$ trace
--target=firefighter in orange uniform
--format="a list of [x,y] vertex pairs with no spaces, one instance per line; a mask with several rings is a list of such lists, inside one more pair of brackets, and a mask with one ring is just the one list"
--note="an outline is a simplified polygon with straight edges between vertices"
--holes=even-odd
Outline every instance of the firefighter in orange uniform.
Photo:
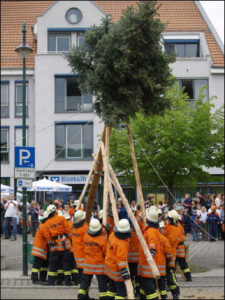
[[83,210],[79,210],[74,213],[74,223],[72,231],[72,240],[73,252],[79,274],[79,285],[81,284],[84,265],[84,235],[87,233],[88,229],[88,223],[85,222],[86,214]]
[[114,228],[114,232],[110,234],[108,241],[107,246],[105,261],[105,273],[109,278],[109,283],[107,295],[109,299],[125,299],[126,295],[126,290],[125,286],[124,281],[131,279],[127,269],[127,257],[129,246],[129,241],[131,237],[131,230],[129,222],[127,219],[121,219],[118,224],[118,226]]
[[71,271],[69,250],[71,249],[71,241],[72,235],[70,226],[63,216],[59,216],[56,211],[56,207],[54,205],[50,205],[47,207],[48,217],[44,224],[43,233],[44,237],[47,242],[49,246],[50,253],[49,258],[49,264],[48,281],[46,285],[55,285],[56,280],[59,261],[62,260],[62,264],[64,273],[64,277],[65,285],[71,285]]
[[140,243],[136,233],[134,229],[133,229],[131,233],[131,239],[129,244],[128,255],[128,261],[130,272],[132,283],[135,288],[136,295],[137,294],[139,293],[140,285],[137,274],[138,261],[139,257],[139,251]]
[[183,240],[184,241],[180,241],[178,244],[176,252],[176,261],[179,265],[182,270],[183,270],[185,277],[187,281],[192,281],[191,272],[188,265],[186,260],[185,245],[184,246],[185,236],[184,229],[181,221],[181,217],[180,214],[177,223],[178,221],[178,227],[180,231],[180,234]]
[[[43,226],[43,224],[45,221],[47,217],[47,213],[45,211],[43,217],[39,217],[39,221],[40,223],[36,232],[35,237],[33,243],[32,252],[31,254],[33,255],[34,259],[32,267],[31,279],[33,284],[38,284],[45,281],[47,276],[48,265],[47,254],[48,251],[47,244],[43,236],[42,230]],[[40,279],[39,281],[38,275],[39,273]]]
[[165,235],[169,241],[172,248],[172,259],[168,265],[167,268],[167,282],[170,288],[173,298],[174,299],[178,299],[180,292],[179,286],[176,279],[175,273],[175,269],[176,251],[178,244],[183,241],[183,239],[180,233],[180,229],[178,228],[177,221],[179,217],[178,212],[177,214],[176,210],[172,210],[168,212],[168,217],[166,221],[165,231]]
[[86,299],[87,294],[90,286],[93,275],[96,275],[98,281],[99,293],[99,299],[107,299],[107,278],[104,274],[104,262],[106,250],[107,242],[106,238],[103,235],[102,227],[98,219],[92,219],[88,231],[84,237],[84,254],[85,256],[83,273],[82,277],[82,281],[80,287],[78,295],[78,299]]
[[[146,211],[146,216],[147,226],[144,231],[144,237],[149,248],[151,254],[154,259],[159,271],[160,275],[165,273],[166,269],[165,264],[161,261],[163,260],[162,253],[163,253],[162,246],[160,240],[160,233],[158,229],[159,226],[158,221],[158,211],[156,207],[153,206]],[[158,299],[156,283],[151,269],[147,261],[143,250],[140,245],[140,251],[138,269],[138,274],[141,278],[140,287],[140,299]]]

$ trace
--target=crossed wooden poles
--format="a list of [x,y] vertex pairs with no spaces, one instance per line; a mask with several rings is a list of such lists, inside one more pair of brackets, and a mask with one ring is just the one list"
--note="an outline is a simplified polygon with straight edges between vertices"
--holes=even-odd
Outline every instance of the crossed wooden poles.
[[[137,235],[155,279],[159,279],[160,274],[153,258],[149,250],[146,242],[143,236],[138,223],[133,213],[116,176],[109,162],[109,144],[111,131],[110,127],[105,126],[102,138],[97,155],[94,157],[94,161],[87,178],[85,185],[81,194],[76,208],[79,209],[89,185],[90,180],[93,174],[93,179],[91,184],[89,190],[86,208],[86,222],[90,222],[94,201],[98,187],[102,172],[104,170],[104,180],[103,203],[103,224],[107,226],[107,219],[108,203],[110,200],[115,226],[117,226],[119,219],[113,191],[113,185],[119,194],[123,204],[126,209]],[[146,218],[141,184],[132,138],[129,125],[127,123],[127,129],[131,153],[135,175],[142,216],[144,224],[146,224]],[[135,299],[131,280],[126,280],[125,283],[127,291],[128,299]]]

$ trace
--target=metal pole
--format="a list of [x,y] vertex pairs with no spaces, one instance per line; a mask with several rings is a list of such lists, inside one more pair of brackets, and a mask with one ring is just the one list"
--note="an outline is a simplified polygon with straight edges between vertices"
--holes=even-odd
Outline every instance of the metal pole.
[[[26,192],[26,188],[23,188],[23,238],[23,276],[28,276],[28,267],[27,238],[27,214],[26,199],[27,197]],[[25,148],[26,144],[26,58],[23,58],[23,106],[22,123],[23,141],[23,145]],[[23,33],[23,44],[25,47],[26,43],[26,23],[24,22],[22,33]]]

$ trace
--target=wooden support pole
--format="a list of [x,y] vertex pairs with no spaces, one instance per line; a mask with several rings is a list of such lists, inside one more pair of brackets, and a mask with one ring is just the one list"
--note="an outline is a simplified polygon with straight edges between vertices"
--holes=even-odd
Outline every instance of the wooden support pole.
[[[107,220],[108,206],[109,188],[109,146],[110,132],[110,128],[106,126],[105,146],[105,148],[104,155],[102,151],[102,155],[104,163],[104,182],[103,201],[103,225],[107,226]],[[102,149],[102,148],[103,147],[99,148]]]
[[132,159],[134,171],[136,181],[138,196],[139,199],[142,216],[142,219],[145,226],[146,226],[146,216],[144,202],[143,194],[142,189],[140,177],[138,169],[137,161],[136,159],[134,146],[131,133],[130,127],[128,123],[126,124],[127,128],[129,143],[130,148],[131,152]]
[[90,181],[91,179],[92,173],[94,172],[96,163],[95,164],[95,160],[94,162],[91,169],[90,170],[88,176],[86,180],[85,185],[81,194],[79,198],[79,202],[76,207],[77,211],[79,209],[81,205],[87,189]]
[[160,278],[160,274],[153,258],[150,252],[147,244],[143,236],[138,223],[134,215],[133,214],[127,199],[126,198],[124,194],[116,176],[111,166],[109,164],[109,171],[112,181],[113,184],[119,193],[122,200],[123,204],[126,209],[129,216],[135,229],[137,235],[143,250],[146,257],[146,259],[152,271],[153,275],[155,279],[159,279]]

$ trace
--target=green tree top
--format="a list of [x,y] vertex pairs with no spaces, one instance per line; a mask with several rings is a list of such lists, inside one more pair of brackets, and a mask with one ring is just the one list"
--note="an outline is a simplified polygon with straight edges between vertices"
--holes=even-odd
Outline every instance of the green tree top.
[[173,82],[173,78],[168,64],[174,61],[174,57],[170,56],[163,51],[161,43],[162,35],[165,25],[160,20],[157,12],[156,1],[141,1],[138,5],[137,11],[133,7],[129,7],[123,13],[123,15],[118,23],[114,24],[109,16],[105,18],[100,26],[93,26],[84,36],[84,43],[82,47],[73,48],[68,56],[68,60],[73,72],[79,74],[79,84],[81,91],[91,93],[95,96],[96,100],[94,104],[94,108],[99,117],[103,119],[108,126],[116,127],[122,122],[128,122],[130,117],[134,117],[137,112],[141,112],[147,115],[151,113],[154,114],[162,112],[169,104],[164,95],[166,90]]

